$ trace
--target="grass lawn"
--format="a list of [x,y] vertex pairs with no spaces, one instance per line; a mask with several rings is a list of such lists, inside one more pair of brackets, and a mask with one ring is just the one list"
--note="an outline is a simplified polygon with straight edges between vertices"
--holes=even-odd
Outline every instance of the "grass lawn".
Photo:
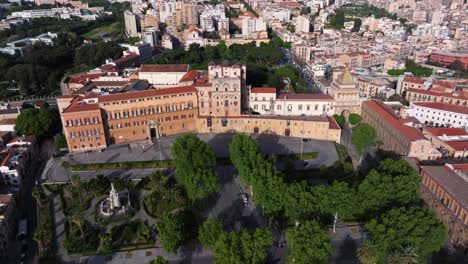
[[84,38],[89,39],[96,40],[100,39],[100,34],[103,33],[108,33],[108,36],[115,36],[122,33],[121,31],[121,27],[119,22],[114,22],[114,23],[102,26],[94,29],[82,35]]

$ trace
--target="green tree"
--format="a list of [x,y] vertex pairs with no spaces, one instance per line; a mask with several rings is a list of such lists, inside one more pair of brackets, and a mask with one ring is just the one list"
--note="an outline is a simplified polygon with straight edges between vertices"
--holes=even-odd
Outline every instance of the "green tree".
[[354,21],[354,24],[352,30],[351,28],[351,32],[359,32],[360,29],[362,24],[362,20],[360,18],[356,18]]
[[176,179],[186,190],[188,196],[192,201],[204,198],[211,193],[219,190],[219,186],[215,169],[216,163],[216,158],[214,152],[208,144],[199,139],[196,135],[191,133],[177,138],[172,146],[172,152],[176,167]]
[[104,233],[99,235],[100,241],[100,245],[101,253],[103,253],[105,255],[112,253],[112,238],[111,234],[107,233]]
[[330,20],[329,22],[331,26],[337,29],[342,29],[344,28],[345,16],[344,11],[341,9],[337,9],[334,16],[330,16]]
[[215,262],[223,264],[242,264],[247,263],[254,264],[265,263],[268,253],[269,248],[271,247],[272,241],[270,232],[266,229],[256,229],[253,231],[243,230],[240,232],[222,233],[217,242],[215,248]]
[[161,256],[158,256],[148,264],[167,264],[170,263]]
[[357,251],[357,255],[359,260],[362,264],[375,264],[376,262],[376,249],[375,245],[371,244],[369,241],[365,241],[358,249]]
[[292,220],[300,220],[305,218],[312,212],[316,210],[315,208],[316,206],[313,194],[306,182],[302,182],[300,183],[293,183],[287,187],[285,196],[284,200],[284,204],[288,205],[284,207],[284,212],[285,216]]
[[62,134],[58,134],[54,136],[54,145],[55,151],[60,151],[60,149],[67,148],[67,142],[65,137],[66,136]]
[[216,219],[207,219],[199,228],[198,235],[198,239],[201,243],[202,245],[207,247],[213,249],[219,239],[220,236],[225,232],[223,228],[223,225],[221,221]]
[[464,66],[463,62],[462,62],[459,60],[455,60],[455,61],[451,63],[448,67],[450,69],[457,71],[462,71],[464,70]]
[[379,262],[385,262],[391,253],[404,247],[413,247],[416,251],[419,260],[424,261],[433,253],[441,249],[445,243],[446,239],[446,232],[445,228],[430,210],[426,208],[416,207],[405,208],[401,208],[393,209],[381,215],[379,218],[371,220],[365,227],[370,241],[376,245],[377,253],[377,258]]
[[137,231],[139,240],[144,241],[150,241],[153,237],[152,231],[150,227],[147,223],[143,222],[139,222]]
[[341,128],[345,123],[346,121],[345,122],[345,117],[340,115],[335,114],[334,116],[333,114],[333,116],[335,120]]
[[34,135],[39,138],[43,138],[52,135],[56,131],[60,123],[59,118],[57,114],[53,109],[47,108],[33,108],[22,111],[16,120],[15,130],[17,134],[22,135]]
[[338,214],[339,218],[344,219],[353,219],[359,211],[359,207],[357,204],[358,199],[356,195],[356,192],[353,188],[349,187],[347,183],[335,181],[330,185],[320,185],[312,187],[312,195],[314,198],[314,204],[317,208],[321,215],[331,217],[336,213]]
[[357,193],[358,193],[360,207],[364,216],[371,217],[386,209],[396,206],[403,206],[411,204],[415,202],[419,199],[418,192],[421,179],[417,172],[412,169],[406,161],[402,160],[398,160],[386,159],[380,163],[378,168],[370,172],[363,181],[359,184]]
[[175,252],[182,243],[186,238],[186,234],[183,219],[177,215],[167,214],[162,216],[156,226],[157,226],[158,234],[163,246],[167,251],[171,252]]
[[311,8],[308,6],[306,7],[302,9],[301,8],[300,14],[303,15],[307,15],[311,13]]
[[238,171],[240,176],[244,183],[252,185],[255,181],[251,173],[256,167],[259,161],[263,161],[263,157],[260,151],[260,147],[256,141],[252,138],[244,134],[236,134],[232,139],[229,145],[229,152],[231,161]]
[[394,251],[389,255],[388,260],[388,264],[415,264],[419,263],[417,254],[414,247],[399,247],[401,248],[395,251]]
[[316,221],[308,221],[287,229],[287,235],[289,252],[288,257],[288,262],[295,263],[328,263],[332,250],[330,239],[326,231],[322,229]]
[[350,124],[355,125],[361,122],[362,118],[359,114],[351,113],[348,118],[348,119],[350,123]]
[[361,156],[364,153],[365,149],[371,146],[375,146],[376,142],[376,133],[375,129],[371,126],[367,124],[361,124],[353,128],[352,135],[352,142]]

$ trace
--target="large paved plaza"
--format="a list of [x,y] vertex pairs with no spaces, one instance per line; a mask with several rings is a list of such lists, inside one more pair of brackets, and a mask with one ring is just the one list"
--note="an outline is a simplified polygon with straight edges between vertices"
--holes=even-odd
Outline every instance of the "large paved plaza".
[[[62,166],[62,162],[66,161],[72,164],[106,163],[117,162],[157,160],[171,159],[171,146],[177,136],[171,137],[164,137],[154,144],[148,143],[113,145],[101,152],[75,153],[71,153],[62,158],[49,161],[44,170],[42,177],[42,182],[67,182],[70,174],[79,175],[82,180],[89,180],[99,174],[111,177],[113,176],[130,179],[138,179],[149,175],[157,169],[106,170],[92,171],[68,171]],[[305,142],[300,138],[261,134],[260,135],[254,134],[253,137],[258,140],[263,153],[276,155],[296,153],[301,153],[301,147],[304,153],[311,152],[315,152],[319,153],[317,158],[307,161],[307,167],[331,166],[338,158],[333,141],[311,140]],[[218,157],[229,157],[229,151],[228,145],[234,134],[197,134],[200,138],[211,146]]]

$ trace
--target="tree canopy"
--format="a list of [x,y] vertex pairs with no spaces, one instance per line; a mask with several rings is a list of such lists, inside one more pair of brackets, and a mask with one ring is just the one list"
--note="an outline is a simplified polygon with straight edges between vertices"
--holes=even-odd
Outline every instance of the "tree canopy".
[[353,128],[352,137],[352,143],[356,148],[359,154],[363,154],[366,148],[371,146],[375,146],[376,142],[376,133],[375,129],[371,126],[367,124],[361,124]]
[[257,203],[263,207],[265,211],[271,213],[280,211],[283,207],[285,184],[281,175],[276,171],[275,166],[272,162],[264,159],[260,151],[260,148],[258,144],[255,140],[244,134],[236,134],[233,138],[229,146],[230,152],[230,157],[233,164],[239,172],[239,174],[243,182],[251,186]]
[[359,203],[364,215],[371,216],[386,209],[396,206],[403,206],[411,204],[418,200],[418,191],[421,179],[417,172],[412,169],[406,161],[402,160],[395,160],[387,159],[382,161],[376,169],[371,171],[359,185],[357,191],[360,201]]
[[348,119],[350,123],[350,124],[355,125],[361,122],[362,118],[359,114],[353,113],[351,113],[348,118]]
[[352,30],[351,28],[351,32],[359,32],[360,29],[362,24],[362,20],[360,18],[356,18],[354,21],[354,24]]
[[245,229],[239,232],[223,233],[217,242],[215,248],[215,262],[222,264],[245,264],[243,263],[256,264],[265,263],[268,253],[269,248],[271,247],[272,241],[270,231],[266,229],[257,229],[250,231]]
[[404,207],[390,210],[376,219],[371,220],[368,224],[365,225],[370,241],[376,246],[377,252],[377,260],[385,262],[390,253],[403,247],[410,246],[415,249],[420,260],[424,260],[432,254],[442,248],[446,240],[446,232],[445,228],[430,210],[426,208],[417,207],[403,208]]
[[59,129],[60,125],[60,119],[58,116],[58,112],[54,109],[46,107],[48,108],[32,108],[23,110],[17,118],[15,128],[16,133],[20,135],[34,135],[40,138],[53,135]]
[[287,229],[288,249],[289,247],[288,261],[292,263],[329,263],[329,258],[332,253],[332,247],[327,232],[323,229],[320,226],[316,221],[307,221],[296,226]]
[[156,226],[157,226],[158,234],[163,246],[167,251],[171,252],[175,252],[177,249],[187,237],[186,231],[184,227],[184,223],[183,218],[179,215],[166,214],[161,217],[158,222]]
[[172,153],[176,166],[176,179],[185,189],[189,198],[193,201],[201,199],[213,192],[215,192],[219,189],[219,185],[215,169],[216,163],[216,157],[211,147],[206,143],[198,138],[195,134],[191,133],[177,138],[172,145]]
[[225,232],[223,228],[223,224],[220,220],[214,219],[207,219],[199,228],[198,235],[198,239],[202,244],[202,245],[212,249],[214,248],[221,235]]

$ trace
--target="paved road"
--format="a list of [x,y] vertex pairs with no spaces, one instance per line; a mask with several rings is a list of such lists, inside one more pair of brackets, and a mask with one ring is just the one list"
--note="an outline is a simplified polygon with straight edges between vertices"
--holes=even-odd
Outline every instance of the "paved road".
[[362,226],[358,225],[348,225],[342,224],[337,226],[335,235],[330,230],[329,234],[333,250],[333,254],[331,258],[330,263],[337,264],[355,264],[360,262],[357,258],[357,250],[361,244],[363,240],[364,232]]

